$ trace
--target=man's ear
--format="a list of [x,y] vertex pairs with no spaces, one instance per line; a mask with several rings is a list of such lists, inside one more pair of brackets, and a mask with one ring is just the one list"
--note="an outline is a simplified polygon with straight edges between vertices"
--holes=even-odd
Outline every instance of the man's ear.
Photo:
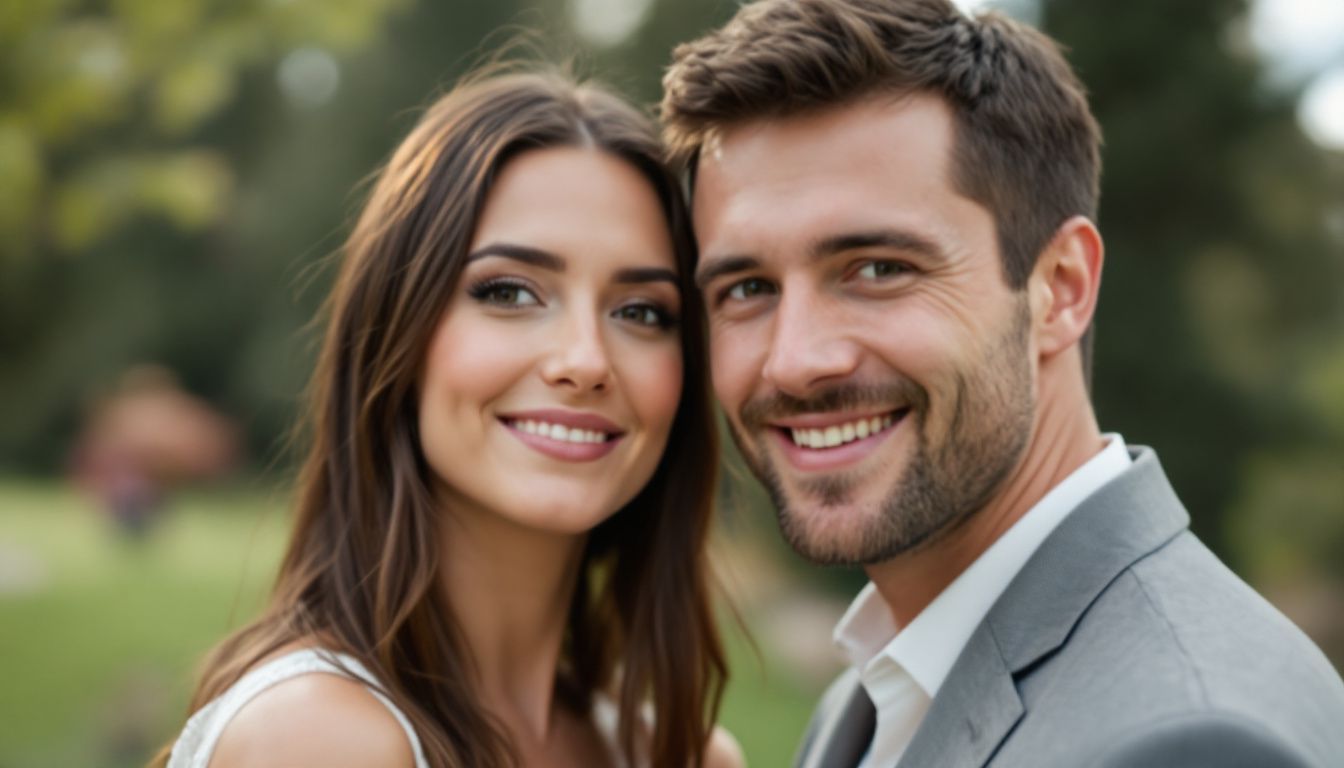
[[1064,222],[1041,254],[1029,280],[1030,299],[1032,303],[1034,332],[1039,352],[1044,357],[1050,357],[1078,342],[1089,326],[1096,308],[1104,256],[1104,246],[1096,226],[1087,217],[1075,216]]

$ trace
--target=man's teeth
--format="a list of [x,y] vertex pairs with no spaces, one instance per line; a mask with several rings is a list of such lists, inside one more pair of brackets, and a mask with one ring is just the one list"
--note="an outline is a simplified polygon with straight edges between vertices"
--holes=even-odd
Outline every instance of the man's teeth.
[[530,420],[520,420],[513,423],[516,428],[526,433],[542,436],[554,440],[578,443],[604,443],[610,439],[610,435],[605,432],[575,428],[568,428],[562,425]]
[[831,448],[865,438],[881,431],[894,423],[893,413],[849,422],[824,428],[791,428],[791,436],[796,445],[811,448]]

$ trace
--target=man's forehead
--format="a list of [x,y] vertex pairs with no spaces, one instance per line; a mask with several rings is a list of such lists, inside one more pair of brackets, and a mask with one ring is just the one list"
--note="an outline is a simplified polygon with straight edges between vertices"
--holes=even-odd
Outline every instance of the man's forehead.
[[726,126],[706,137],[693,181],[692,196],[697,229],[704,236],[704,225],[731,215],[760,215],[758,210],[724,210],[779,205],[797,209],[806,205],[825,205],[827,196],[892,197],[935,194],[950,190],[948,171],[953,138],[951,112],[939,98],[928,96],[913,96],[900,99],[872,99],[792,116],[755,119]]
[[697,180],[707,172],[719,181],[749,183],[764,172],[792,173],[810,166],[821,169],[863,168],[874,162],[891,161],[908,154],[941,160],[948,158],[953,138],[953,117],[950,109],[940,97],[921,93],[893,95],[883,93],[848,102],[784,116],[766,116],[727,124],[707,131],[697,161]]

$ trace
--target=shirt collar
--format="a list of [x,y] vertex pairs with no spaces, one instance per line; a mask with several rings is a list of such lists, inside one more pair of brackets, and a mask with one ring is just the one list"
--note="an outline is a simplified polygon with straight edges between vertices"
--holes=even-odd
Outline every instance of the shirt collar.
[[964,571],[904,628],[897,626],[887,606],[871,582],[859,593],[835,628],[834,641],[849,663],[861,672],[879,656],[886,656],[904,668],[931,699],[935,696],[969,638],[1007,586],[1051,532],[1086,498],[1125,471],[1132,461],[1120,434],[1105,434],[1106,447],[1053,488]]

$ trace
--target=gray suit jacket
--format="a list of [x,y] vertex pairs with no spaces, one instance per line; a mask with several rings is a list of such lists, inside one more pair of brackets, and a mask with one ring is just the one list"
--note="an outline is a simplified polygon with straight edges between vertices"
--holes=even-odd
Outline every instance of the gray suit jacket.
[[[1044,542],[979,625],[953,667],[900,762],[901,767],[1097,766],[1101,768],[1183,766],[1344,766],[1344,681],[1307,637],[1220,562],[1187,529],[1189,519],[1151,449],[1136,448],[1132,468],[1085,500]],[[814,715],[795,763],[799,768],[851,768],[866,751],[875,724],[872,706],[851,669],[831,686]]]

